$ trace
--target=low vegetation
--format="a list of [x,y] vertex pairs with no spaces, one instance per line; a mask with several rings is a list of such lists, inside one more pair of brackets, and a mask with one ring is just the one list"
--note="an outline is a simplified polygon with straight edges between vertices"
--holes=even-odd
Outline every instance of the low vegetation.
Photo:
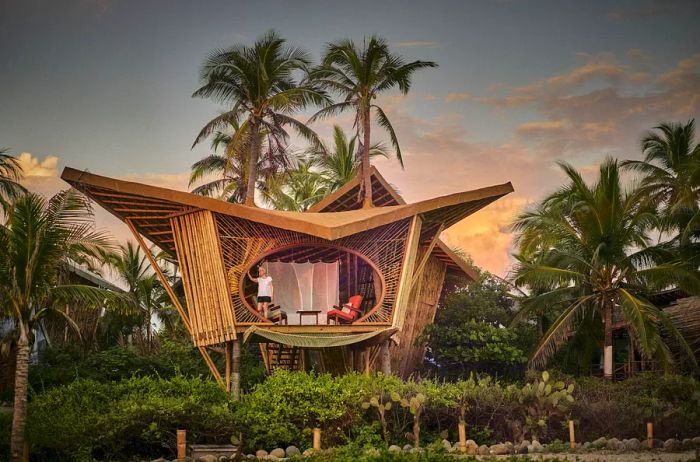
[[[28,437],[32,454],[47,460],[125,460],[132,456],[153,457],[174,455],[176,429],[186,428],[190,443],[227,443],[233,435],[241,435],[246,451],[295,445],[303,450],[311,445],[312,427],[323,429],[323,447],[387,448],[391,445],[416,444],[415,435],[419,435],[422,446],[429,447],[444,438],[457,441],[457,424],[461,418],[466,422],[469,437],[481,445],[537,437],[543,442],[567,440],[566,420],[573,419],[577,424],[577,438],[590,441],[602,436],[625,438],[643,438],[647,421],[655,421],[656,437],[663,439],[692,437],[700,434],[700,383],[692,378],[672,375],[641,375],[621,383],[609,383],[600,379],[575,380],[555,374],[535,377],[526,384],[502,383],[486,377],[449,383],[428,381],[418,383],[391,377],[350,374],[338,377],[278,371],[246,394],[240,402],[232,402],[214,382],[205,378],[176,375],[169,378],[135,377],[103,382],[84,378],[37,394],[29,404]],[[8,435],[10,421],[0,414],[0,435]],[[384,404],[382,426],[375,402]],[[0,458],[7,450],[8,440],[2,440]]]

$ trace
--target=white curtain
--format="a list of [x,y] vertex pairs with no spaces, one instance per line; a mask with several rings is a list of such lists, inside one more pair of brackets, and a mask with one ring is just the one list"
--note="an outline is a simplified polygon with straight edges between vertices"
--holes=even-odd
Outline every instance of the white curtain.
[[[326,324],[326,312],[339,302],[338,272],[339,268],[338,262],[330,263],[298,263],[266,262],[264,265],[273,279],[274,293],[274,303],[280,305],[287,314],[289,324],[299,324],[299,317],[296,311],[300,309],[311,310],[320,310],[319,319],[319,324]],[[303,316],[303,324],[311,324],[315,322],[315,317],[309,316]]]

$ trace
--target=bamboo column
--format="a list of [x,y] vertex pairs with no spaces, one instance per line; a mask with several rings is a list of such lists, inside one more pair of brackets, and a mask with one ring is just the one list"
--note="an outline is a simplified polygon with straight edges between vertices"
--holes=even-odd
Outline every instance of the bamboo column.
[[178,462],[186,462],[186,430],[177,430],[177,458]]
[[369,348],[366,348],[364,352],[365,359],[364,362],[364,371],[365,375],[369,376],[370,374],[371,358],[371,352]]
[[225,342],[225,382],[227,394],[231,394],[231,371],[232,349],[231,342]]
[[383,374],[387,377],[391,375],[391,359],[389,346],[390,340],[386,339],[381,345],[381,369]]
[[232,369],[233,367],[232,376],[232,393],[233,399],[237,401],[240,400],[240,381],[241,377],[240,372],[240,363],[241,359],[240,342],[237,340],[232,340]]

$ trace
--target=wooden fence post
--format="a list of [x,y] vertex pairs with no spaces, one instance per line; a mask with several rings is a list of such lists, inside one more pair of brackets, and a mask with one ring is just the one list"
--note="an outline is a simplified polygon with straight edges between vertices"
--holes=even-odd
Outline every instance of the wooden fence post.
[[186,462],[186,430],[177,430],[177,458],[178,462]]
[[648,449],[653,449],[653,423],[651,422],[647,422],[647,445]]
[[459,451],[463,453],[467,452],[466,443],[466,427],[465,422],[461,421],[458,423],[459,443]]
[[382,373],[387,377],[391,375],[391,367],[390,344],[390,340],[385,340],[381,345],[381,361]]
[[575,432],[574,423],[573,419],[568,421],[569,432],[570,444],[570,448],[574,449],[576,444],[575,441]]
[[319,428],[314,428],[313,431],[313,449],[316,450],[320,450],[321,448],[321,429]]

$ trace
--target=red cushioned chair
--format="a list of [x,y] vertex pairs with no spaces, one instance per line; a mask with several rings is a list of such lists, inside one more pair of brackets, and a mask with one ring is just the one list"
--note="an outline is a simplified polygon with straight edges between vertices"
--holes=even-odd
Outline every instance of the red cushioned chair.
[[355,295],[349,298],[348,303],[344,304],[341,306],[334,305],[333,309],[329,310],[327,313],[327,323],[328,325],[333,318],[336,324],[349,324],[356,320],[362,313],[360,308],[363,298],[361,295]]

